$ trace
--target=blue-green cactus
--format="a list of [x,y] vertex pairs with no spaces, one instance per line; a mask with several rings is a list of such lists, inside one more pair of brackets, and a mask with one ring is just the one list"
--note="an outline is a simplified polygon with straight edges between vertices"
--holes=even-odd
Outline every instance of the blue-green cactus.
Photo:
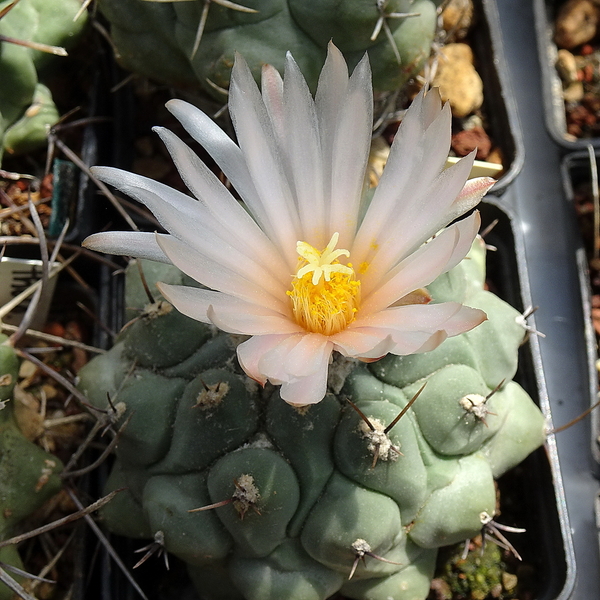
[[[544,442],[544,417],[514,378],[517,366],[517,350],[525,335],[517,311],[483,288],[485,276],[485,249],[477,239],[468,258],[428,288],[435,300],[454,300],[486,309],[489,320],[471,332],[449,339],[429,353],[409,356],[390,356],[367,366],[339,358],[331,368],[330,393],[318,404],[300,408],[286,404],[272,387],[261,388],[242,374],[235,360],[236,339],[180,315],[162,301],[146,308],[121,334],[114,349],[90,362],[80,373],[80,388],[97,408],[107,408],[107,392],[130,422],[117,448],[117,460],[107,488],[128,487],[103,510],[105,525],[116,533],[137,538],[153,538],[160,530],[167,550],[185,561],[201,598],[229,600],[323,600],[338,591],[354,600],[410,600],[426,598],[439,547],[475,536],[482,529],[483,515],[494,515],[496,507],[495,479]],[[129,272],[127,306],[144,306],[135,268]],[[166,277],[163,264],[152,274],[152,263],[143,263],[149,280]],[[420,394],[406,414],[388,431],[388,426],[420,390]],[[180,284],[182,276],[171,270],[170,280]],[[347,399],[366,416],[366,423]]]
[[[7,343],[7,337],[0,334],[0,541],[10,538],[15,532],[15,527],[61,488],[59,475],[62,465],[59,459],[47,453],[24,437],[15,420],[13,404],[13,391],[18,377],[19,361],[14,349]],[[23,568],[16,546],[7,546],[0,549],[0,562],[19,568]],[[0,582],[0,600],[10,600],[15,596],[8,587]]]
[[[46,143],[48,128],[58,122],[59,116],[48,88],[39,82],[38,75],[51,58],[50,54],[7,41],[0,41],[0,130],[0,153],[16,154],[29,151]],[[78,0],[20,0],[0,21],[0,34],[9,38],[51,46],[71,47],[85,26],[86,12],[76,21],[72,20],[82,6]],[[11,0],[0,1],[0,9],[6,8]]]
[[[358,0],[323,0],[308,2],[301,0],[241,0],[236,4],[246,6],[252,12],[246,12],[212,2],[208,11],[202,38],[198,48],[194,50],[198,29],[208,0],[196,0],[185,2],[153,2],[142,0],[99,0],[99,7],[111,24],[111,31],[121,63],[130,70],[177,87],[202,89],[220,100],[226,98],[217,88],[228,88],[235,52],[242,53],[258,81],[262,65],[268,63],[283,72],[285,54],[290,50],[313,90],[324,61],[328,42],[332,40],[344,52],[350,67],[354,67],[366,50],[369,54],[375,89],[381,91],[395,89],[419,72],[429,55],[436,28],[438,0],[389,0],[385,2]],[[385,24],[375,39],[371,39],[381,19],[385,19]],[[393,43],[385,32],[386,27]]]

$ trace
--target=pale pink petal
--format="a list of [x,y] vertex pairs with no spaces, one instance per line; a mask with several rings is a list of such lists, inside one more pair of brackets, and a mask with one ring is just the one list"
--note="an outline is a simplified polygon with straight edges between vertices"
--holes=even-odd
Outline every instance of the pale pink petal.
[[[444,169],[450,147],[451,133],[451,116],[450,107],[448,103],[425,129],[413,128],[412,134],[402,135],[402,124],[394,140],[387,162],[373,199],[373,210],[380,211],[385,205],[395,216],[395,208],[401,211],[403,217],[411,211],[412,205],[416,203],[423,186],[428,186]],[[410,117],[412,107],[408,111]]]
[[284,146],[285,128],[285,122],[283,98],[283,80],[280,74],[272,65],[267,64],[262,66],[261,81],[261,90],[264,103],[276,137],[280,146]]
[[179,223],[180,228],[182,222],[191,220],[205,222],[207,215],[207,209],[196,200],[166,185],[140,175],[110,167],[92,167],[91,170],[96,178],[118,189],[147,206],[165,229],[170,230],[172,222]]
[[156,241],[156,234],[152,233],[112,231],[93,234],[84,240],[82,245],[90,250],[111,254],[125,256],[132,256],[169,264],[171,263],[170,259],[164,253]]
[[[440,274],[445,273],[454,268],[466,257],[474,242],[481,227],[481,215],[477,209],[471,215],[452,225],[447,229],[454,228],[458,231],[458,238],[453,253],[451,257]],[[428,285],[427,283],[422,283],[423,286]]]
[[300,405],[312,404],[320,401],[326,393],[328,366],[333,345],[328,339],[323,336],[311,334],[256,336],[238,346],[238,360],[248,375],[263,384],[268,380],[275,384],[282,384],[280,395],[285,401]]
[[466,255],[470,249],[479,229],[480,223],[479,213],[475,212],[470,216],[449,227],[426,244],[410,255],[381,280],[369,285],[368,281],[361,279],[361,289],[364,294],[360,312],[371,313],[387,308],[407,294],[414,290],[428,285],[440,275],[455,267]]
[[342,53],[333,43],[329,41],[325,63],[319,77],[317,90],[315,98],[319,122],[319,128],[323,137],[322,142],[324,150],[324,155],[327,160],[331,161],[333,139],[338,121],[340,108],[346,95],[349,77],[347,65]]
[[263,355],[268,352],[282,341],[288,338],[289,334],[277,334],[273,335],[255,336],[238,345],[237,350],[238,360],[241,366],[248,376],[265,386],[268,377],[259,369],[259,363]]
[[403,355],[427,351],[436,347],[447,337],[457,335],[471,329],[486,319],[484,311],[463,306],[458,303],[442,303],[435,305],[410,305],[392,308],[356,321],[346,330],[331,337],[337,349],[341,349],[343,354],[359,358],[374,359],[389,353]]
[[265,295],[271,296],[280,305],[284,299],[287,305],[286,293],[288,286],[277,279],[261,264],[253,260],[205,232],[207,234],[201,238],[193,235],[190,240],[189,234],[181,239],[171,236],[161,239],[160,244],[163,249],[175,263],[171,255],[179,255],[179,267],[200,283],[209,287],[214,287],[199,278],[201,271],[195,270],[195,262],[204,259],[232,273],[239,275],[242,280],[250,282]]
[[[363,279],[367,280],[372,277],[377,280],[422,244],[426,240],[448,223],[447,214],[453,203],[459,195],[470,172],[475,154],[471,154],[441,173],[418,192],[406,211],[399,203],[398,210],[391,219],[385,210],[373,217],[377,223],[373,229],[374,237],[361,237],[363,224],[357,235],[357,246],[351,249],[351,259],[356,264],[369,263],[369,271]],[[370,206],[366,217],[375,214]]]
[[[376,360],[390,353],[401,355],[406,355],[420,352],[422,348],[433,349],[448,336],[444,331],[428,332],[407,331],[400,337],[396,334],[396,342],[386,329],[357,328],[355,330],[343,332],[345,334],[340,339],[339,347],[342,354],[364,360]],[[373,335],[369,331],[376,331],[378,339],[383,340],[370,348],[363,336],[368,339]],[[435,340],[435,344],[431,345],[432,340]]]
[[210,306],[207,311],[207,316],[214,325],[220,329],[229,333],[257,336],[284,333],[296,333],[303,332],[302,328],[293,321],[279,314],[246,302],[247,305],[234,306],[227,304],[215,304]]
[[482,310],[474,308],[468,306],[460,305],[460,309],[449,319],[443,324],[443,330],[451,337],[455,336],[470,330],[487,320],[487,314]]
[[395,345],[390,334],[380,328],[361,327],[359,328],[349,328],[331,336],[335,349],[345,356],[357,358],[378,358],[383,356],[389,352]]
[[193,138],[208,151],[230,179],[229,172],[233,176],[242,173],[249,179],[249,174],[241,151],[229,135],[225,133],[213,119],[191,104],[179,99],[173,99],[166,102],[166,107],[178,120]]
[[[278,255],[278,251],[244,210],[218,180],[214,179],[214,185],[209,187],[207,193],[213,202],[218,200],[221,208],[212,211],[203,203],[165,185],[145,177],[110,167],[92,167],[95,176],[146,205],[153,213],[164,228],[179,238],[185,239],[200,250],[202,245],[219,246],[223,243],[236,248],[246,256],[269,267],[270,271],[278,277],[281,285],[289,280],[289,270]],[[202,223],[204,236],[199,237],[194,228],[189,228],[189,223]],[[227,210],[231,202],[238,207],[236,211]],[[212,174],[206,175],[210,178],[215,178]]]
[[297,264],[296,243],[299,238],[300,228],[297,210],[279,156],[274,132],[263,101],[249,69],[244,60],[238,54],[232,72],[229,99],[230,114],[238,137],[238,141],[262,205],[269,221],[264,227],[271,240],[277,244],[291,269]]
[[461,192],[451,207],[448,213],[448,223],[463,215],[477,205],[483,197],[492,187],[496,183],[495,179],[488,177],[478,177],[467,181]]
[[[346,97],[349,77],[347,65],[342,54],[334,44],[329,42],[326,60],[320,75],[315,100],[321,143],[323,161],[324,197],[329,198],[332,188],[332,177],[333,151],[340,115],[340,111]],[[324,206],[326,223],[329,219],[329,202]]]
[[252,213],[259,222],[268,222],[268,218],[260,201],[242,152],[232,139],[209,117],[196,107],[182,100],[174,99],[166,103],[167,108],[181,123],[186,130],[199,144],[205,148],[244,200]]
[[438,116],[442,108],[442,101],[439,88],[432,88],[424,87],[417,95],[412,102],[401,123],[398,132],[400,132],[400,138],[396,143],[405,145],[404,150],[409,153],[411,149],[411,144],[417,140],[421,131],[425,131],[429,126]]
[[[437,304],[416,304],[393,307],[374,313],[362,316],[352,324],[350,328],[369,327],[387,328],[393,336],[395,332],[414,331],[422,331],[431,333],[443,328],[451,326],[450,335],[455,335],[470,329],[483,321],[486,317],[483,311],[464,306],[457,302],[446,302]],[[458,323],[454,323],[454,319],[458,319]]]
[[284,368],[291,376],[298,377],[305,377],[313,374],[322,367],[323,362],[328,359],[331,354],[333,346],[332,342],[327,337],[320,334],[312,333],[306,333],[295,347],[290,351],[285,359]]
[[366,55],[358,64],[349,80],[346,97],[340,109],[331,150],[331,187],[324,192],[330,199],[330,211],[329,222],[330,232],[339,232],[339,246],[346,249],[351,245],[357,226],[359,209],[363,195],[365,175],[370,148],[372,121],[372,95],[370,66]]
[[174,265],[193,279],[210,288],[271,309],[286,315],[289,310],[289,304],[286,296],[275,296],[258,282],[247,279],[236,270],[232,270],[216,260],[211,259],[195,251],[172,236],[166,236],[162,238],[157,238],[159,245]]
[[394,338],[395,344],[390,351],[391,354],[404,355],[416,354],[425,350],[430,350],[435,348],[445,340],[448,336],[447,331],[440,329],[433,332],[419,331],[406,331],[401,334],[395,334]]
[[284,121],[285,131],[282,146],[286,152],[284,165],[297,206],[301,225],[301,239],[316,247],[324,247],[329,240],[330,236],[325,224],[325,201],[330,199],[324,197],[323,162],[315,105],[309,89],[296,63],[288,52],[286,59],[283,93]]
[[[287,281],[289,269],[279,255],[277,249],[244,208],[231,194],[219,180],[187,145],[174,134],[165,128],[155,128],[171,155],[187,187],[200,201],[195,209],[197,215],[190,217],[208,227],[234,247],[255,260],[269,266],[271,271]],[[174,229],[168,229],[175,233]]]
[[333,345],[325,336],[305,333],[301,334],[256,336],[238,345],[238,358],[242,367],[250,377],[264,384],[268,380],[277,385],[283,384],[280,392],[283,399],[294,404],[312,404],[320,401],[325,394],[326,388],[328,365]]
[[[116,169],[106,168],[98,168],[94,171],[100,178],[117,187],[146,204],[169,231],[194,250],[211,260],[217,262],[268,290],[272,294],[283,296],[289,286],[290,276],[280,260],[274,247],[270,246],[264,247],[262,254],[238,243],[235,238],[249,236],[252,240],[252,226],[246,227],[238,223],[239,229],[226,229],[223,224],[218,223],[202,203],[152,180]],[[204,224],[203,235],[199,236],[195,228],[188,225],[195,222]],[[197,279],[201,284],[210,285],[204,281]],[[232,225],[236,223],[232,216]]]
[[288,381],[292,378],[283,370],[283,362],[288,353],[297,345],[305,334],[299,333],[296,334],[279,334],[259,336],[255,336],[239,345],[237,349],[238,360],[245,372],[252,378],[264,385],[268,379],[275,385]]
[[[439,330],[430,336],[424,344],[414,351],[415,354],[420,353],[428,352],[436,348],[450,336],[443,330]],[[400,354],[397,351],[396,354]]]
[[241,305],[246,303],[240,300],[219,292],[186,286],[179,286],[158,282],[157,287],[166,300],[176,307],[180,312],[193,319],[206,323],[211,322],[207,315],[208,308],[213,304],[219,302],[228,302],[232,303],[237,302]]
[[260,306],[248,303],[220,292],[185,286],[180,286],[158,283],[158,287],[163,296],[181,312],[187,316],[202,322],[214,324],[221,329],[230,333],[246,335],[261,335],[277,333],[294,333],[302,330],[293,322],[279,314]]
[[285,368],[285,362],[288,355],[302,340],[306,333],[292,334],[283,339],[276,345],[263,354],[259,361],[258,366],[260,372],[268,378],[272,383],[277,384],[293,381],[296,378],[290,374]]
[[[366,260],[374,244],[380,245],[382,233],[388,225],[395,225],[397,238],[405,234],[397,230],[397,225],[409,222],[414,214],[422,210],[422,199],[436,177],[444,167],[450,144],[451,130],[451,116],[449,106],[441,110],[441,100],[437,89],[431,91],[425,96],[423,91],[419,94],[407,111],[393,142],[387,164],[357,235],[352,249],[354,260],[360,262]],[[427,206],[426,212],[429,216],[434,208]],[[435,197],[425,199],[429,202],[436,202]]]
[[280,390],[280,394],[282,399],[291,404],[298,405],[305,405],[314,404],[320,402],[326,394],[327,388],[328,367],[329,355],[323,357],[322,363],[312,375],[306,376],[291,382],[283,383]]

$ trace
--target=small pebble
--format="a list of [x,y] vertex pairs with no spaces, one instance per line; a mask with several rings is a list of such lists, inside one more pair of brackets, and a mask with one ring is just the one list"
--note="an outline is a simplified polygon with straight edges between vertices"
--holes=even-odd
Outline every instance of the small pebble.
[[578,81],[578,70],[577,61],[574,55],[566,49],[559,49],[557,55],[557,59],[555,65],[557,71],[562,81],[564,86]]
[[596,36],[598,25],[600,18],[600,11],[596,3],[591,0],[568,0],[561,8],[556,19],[556,23],[554,40],[558,47],[570,50],[588,42]]
[[442,13],[443,28],[448,34],[448,40],[454,41],[463,39],[467,34],[473,22],[474,9],[472,0],[448,0]]
[[580,55],[583,56],[588,56],[594,53],[594,49],[592,45],[588,44],[584,44],[581,48],[580,51]]
[[450,102],[453,115],[458,118],[463,118],[480,108],[483,102],[483,83],[473,64],[473,54],[471,49],[467,44],[456,43],[444,46],[440,53],[437,69],[432,85],[438,86],[443,100]]
[[31,362],[24,359],[21,363],[19,370],[19,378],[26,379],[32,377],[36,374],[37,370],[37,366]]
[[509,592],[513,591],[517,587],[518,579],[517,575],[507,572],[502,572],[502,584],[505,590]]
[[473,127],[473,128],[459,132],[452,137],[452,148],[457,156],[465,156],[477,148],[476,160],[486,160],[491,150],[491,141],[485,130],[481,127]]
[[463,120],[462,125],[462,129],[466,130],[471,129],[478,127],[483,128],[483,121],[481,116],[474,114]]
[[579,102],[584,96],[584,91],[583,82],[577,81],[570,84],[565,88],[563,90],[563,97],[566,102]]
[[502,165],[503,163],[503,156],[501,151],[498,147],[494,147],[489,154],[486,160],[489,163],[497,164]]

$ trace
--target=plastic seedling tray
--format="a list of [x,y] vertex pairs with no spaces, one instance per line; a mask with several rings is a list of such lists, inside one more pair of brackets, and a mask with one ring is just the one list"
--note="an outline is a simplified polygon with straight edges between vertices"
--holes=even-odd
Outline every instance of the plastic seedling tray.
[[[503,204],[511,207],[516,218],[517,245],[521,244],[526,271],[521,273],[521,282],[528,287],[533,304],[540,307],[535,315],[536,327],[547,336],[532,341],[533,360],[543,368],[541,404],[547,406],[554,427],[563,426],[590,407],[590,362],[585,330],[588,319],[582,308],[582,293],[577,249],[582,247],[573,209],[566,200],[561,176],[560,159],[566,148],[576,150],[575,144],[566,144],[549,123],[549,109],[543,110],[554,102],[548,95],[547,44],[550,39],[548,19],[541,25],[540,16],[549,4],[504,0],[498,4],[506,58],[523,132],[526,159],[522,171],[502,197]],[[557,502],[563,504],[565,518],[561,523],[563,539],[571,540],[567,553],[567,580],[557,599],[584,600],[598,597],[600,582],[600,559],[595,506],[600,484],[594,475],[597,465],[590,451],[590,422],[589,418],[549,438],[547,445],[552,461],[556,461]],[[537,18],[538,32],[546,33],[545,42],[537,46],[534,11]]]
[[[590,404],[593,405],[597,401],[598,393],[598,371],[597,367],[598,353],[598,346],[592,320],[591,288],[589,276],[588,257],[592,255],[592,248],[588,245],[594,241],[586,239],[583,243],[575,245],[574,249],[579,270],[583,314],[585,318],[584,327],[584,333],[588,355]],[[591,182],[593,177],[589,151],[580,151],[566,156],[563,161],[561,169],[564,183],[565,196],[568,201],[573,201],[578,187],[583,184],[589,187],[590,195],[592,190]],[[600,447],[599,443],[600,429],[600,413],[596,410],[590,415],[591,425],[591,450],[596,466],[596,475],[600,475]],[[593,230],[593,213],[584,217],[589,228]],[[600,167],[600,152],[596,151],[594,155],[597,171]],[[584,248],[583,244],[589,247]]]

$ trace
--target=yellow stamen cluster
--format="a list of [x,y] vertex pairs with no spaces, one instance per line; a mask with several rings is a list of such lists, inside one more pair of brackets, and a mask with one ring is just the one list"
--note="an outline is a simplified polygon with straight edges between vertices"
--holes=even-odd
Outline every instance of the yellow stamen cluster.
[[300,256],[300,265],[292,284],[292,290],[287,292],[291,299],[293,312],[296,322],[308,331],[325,335],[331,335],[343,330],[354,320],[360,301],[360,282],[355,280],[355,272],[350,263],[343,265],[337,260],[341,256],[349,257],[349,251],[341,249],[335,250],[339,235],[336,231],[325,249],[321,252],[305,242],[299,241],[297,245],[297,251]]

